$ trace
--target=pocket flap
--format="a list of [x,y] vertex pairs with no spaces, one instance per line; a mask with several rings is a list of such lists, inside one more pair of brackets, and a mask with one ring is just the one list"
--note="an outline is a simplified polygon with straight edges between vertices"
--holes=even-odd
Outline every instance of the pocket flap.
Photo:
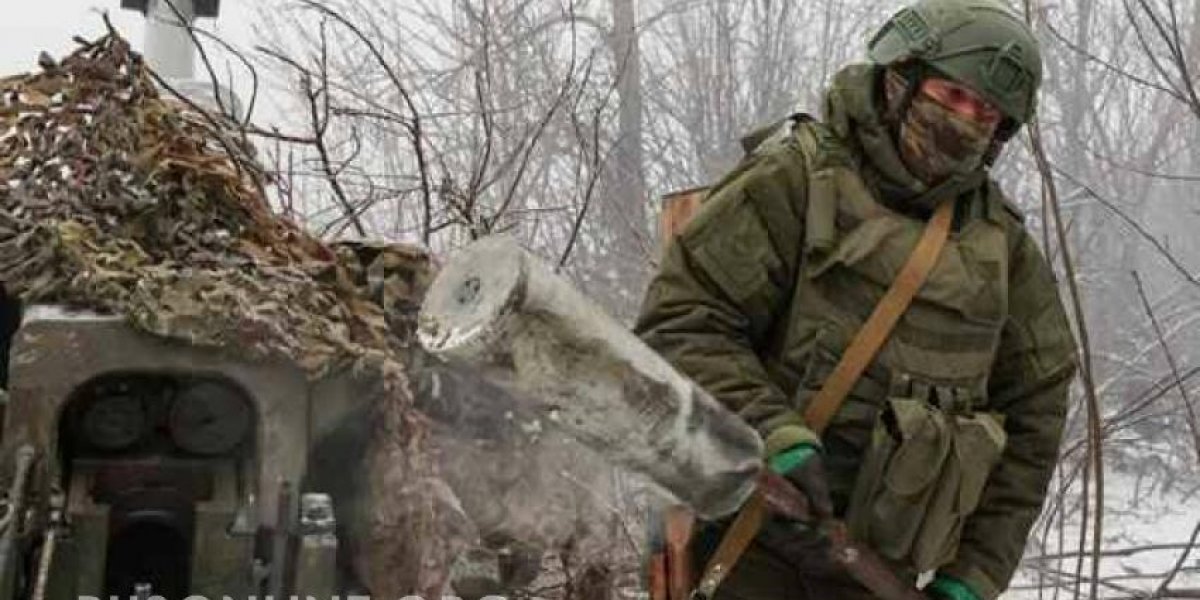
[[958,417],[955,447],[955,458],[959,463],[963,479],[958,500],[958,512],[964,516],[974,511],[986,486],[986,481],[995,465],[1000,459],[1007,443],[1007,435],[998,417],[989,413],[977,413],[969,417]]
[[888,402],[899,438],[899,446],[891,459],[886,475],[886,483],[889,489],[900,495],[914,495],[930,486],[940,474],[943,464],[951,450],[951,438],[943,415],[927,406],[924,402],[915,400],[893,399]]
[[[921,230],[911,227],[906,227],[903,218],[886,216],[867,220],[843,235],[832,250],[809,262],[805,268],[805,275],[811,279],[815,279],[837,264],[853,268],[879,285],[888,286],[902,263],[907,254],[901,251],[898,258],[890,258],[894,252],[882,252],[880,247],[913,248]],[[874,254],[883,254],[888,257],[882,264],[862,265],[863,261]]]

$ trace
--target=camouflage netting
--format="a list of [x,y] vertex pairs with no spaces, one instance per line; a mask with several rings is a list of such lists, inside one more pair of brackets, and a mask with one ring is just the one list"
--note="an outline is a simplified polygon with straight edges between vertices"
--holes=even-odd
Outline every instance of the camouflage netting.
[[268,180],[236,124],[160,93],[139,56],[114,33],[82,47],[58,63],[43,54],[40,72],[0,80],[0,278],[8,293],[27,303],[58,303],[123,315],[135,326],[153,334],[220,349],[251,359],[291,359],[314,378],[352,370],[378,383],[376,433],[368,455],[373,507],[365,546],[373,558],[360,568],[375,593],[427,591],[438,587],[437,565],[447,562],[454,500],[443,488],[425,448],[424,425],[414,409],[404,363],[408,336],[403,323],[388,323],[385,283],[376,276],[387,268],[385,257],[429,267],[425,254],[388,253],[384,258],[358,246],[329,247],[271,212],[263,189]]
[[358,296],[328,248],[270,211],[263,192],[264,176],[231,123],[202,116],[162,97],[124,39],[109,37],[82,49],[55,66],[46,60],[43,72],[0,81],[0,276],[25,302],[63,302],[121,313],[146,331],[205,345],[241,348],[261,357],[287,357],[317,377],[350,363],[383,371],[391,384],[404,386],[403,370],[392,359],[397,339],[388,333],[381,309]]

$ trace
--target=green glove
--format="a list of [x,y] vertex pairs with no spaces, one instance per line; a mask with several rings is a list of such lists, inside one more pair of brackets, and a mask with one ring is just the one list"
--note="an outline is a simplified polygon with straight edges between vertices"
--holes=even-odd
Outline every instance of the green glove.
[[953,577],[939,574],[935,578],[933,582],[926,588],[927,594],[932,598],[940,600],[981,600],[979,596],[969,587],[963,582]]
[[771,457],[768,461],[768,467],[777,474],[783,475],[795,468],[800,466],[815,456],[819,454],[817,447],[811,444],[804,443],[778,453]]
[[832,516],[833,509],[820,451],[817,446],[809,443],[802,443],[772,455],[767,462],[767,466],[774,472],[782,476],[807,497],[812,513],[818,523]]

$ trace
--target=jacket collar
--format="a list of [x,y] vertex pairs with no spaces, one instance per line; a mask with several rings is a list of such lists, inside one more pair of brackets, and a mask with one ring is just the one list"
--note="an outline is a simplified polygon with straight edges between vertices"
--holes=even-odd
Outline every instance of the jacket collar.
[[930,214],[937,201],[949,193],[957,196],[978,187],[984,182],[986,173],[980,169],[968,176],[947,181],[931,188],[915,177],[904,164],[898,153],[891,128],[884,120],[882,111],[883,99],[882,85],[884,69],[878,65],[854,64],[845,67],[835,75],[825,97],[825,122],[848,147],[858,166],[865,182],[885,205],[897,211],[924,216]]

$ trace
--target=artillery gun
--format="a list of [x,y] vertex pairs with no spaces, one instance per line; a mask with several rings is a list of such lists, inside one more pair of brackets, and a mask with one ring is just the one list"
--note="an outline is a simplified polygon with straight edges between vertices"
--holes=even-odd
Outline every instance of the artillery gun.
[[57,306],[31,306],[12,332],[2,446],[9,491],[5,500],[0,553],[0,598],[75,599],[81,596],[161,596],[165,598],[305,594],[324,598],[343,591],[337,575],[337,540],[331,490],[313,487],[336,476],[314,465],[313,455],[321,455],[326,466],[340,462],[336,454],[354,450],[343,444],[347,422],[365,428],[365,411],[350,379],[329,379],[311,383],[297,366],[284,363],[247,363],[210,349],[195,347],[136,331],[119,317],[67,311]]
[[[0,382],[6,390],[0,429],[0,491],[7,490],[0,508],[0,600],[151,596],[166,598],[304,594],[320,597],[348,591],[349,579],[338,575],[338,512],[351,503],[330,494],[348,489],[342,467],[366,441],[365,397],[348,377],[310,381],[300,367],[287,361],[244,361],[230,353],[149,335],[118,316],[73,311],[50,305],[19,306],[16,300],[0,294]],[[148,59],[164,76],[186,88],[211,92],[211,85],[186,86],[194,65],[192,42],[184,27],[197,17],[217,17],[220,0],[123,0],[121,6],[146,12]],[[223,90],[220,105],[236,111],[236,101]]]

